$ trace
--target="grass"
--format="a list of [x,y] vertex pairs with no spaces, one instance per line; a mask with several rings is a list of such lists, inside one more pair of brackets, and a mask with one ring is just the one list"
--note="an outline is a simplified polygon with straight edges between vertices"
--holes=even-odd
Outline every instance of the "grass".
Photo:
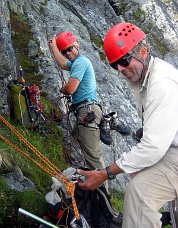
[[[12,148],[5,142],[0,139],[0,155],[2,155],[2,163],[0,171],[0,226],[6,224],[6,227],[12,227],[15,221],[19,223],[24,223],[24,221],[18,221],[17,212],[19,207],[24,209],[38,216],[42,217],[47,210],[44,196],[50,191],[50,187],[52,183],[52,179],[51,175],[46,172],[29,159],[24,156],[18,151]],[[7,119],[19,133],[41,153],[46,158],[50,161],[57,167],[61,170],[67,168],[67,163],[64,158],[63,149],[63,137],[62,133],[59,129],[55,123],[50,122],[50,127],[53,131],[53,134],[50,134],[48,139],[45,134],[40,134],[37,129],[33,131],[27,128],[25,128],[17,122],[12,122],[11,120]],[[14,166],[19,166],[24,176],[32,180],[35,185],[35,189],[31,191],[19,192],[10,190],[3,176],[7,173],[11,172]],[[45,163],[39,159],[33,150],[29,149],[1,120],[0,123],[0,135],[2,135],[22,151],[27,154],[42,166]],[[30,228],[30,223],[33,221],[26,219],[25,223],[29,222],[29,224],[25,226]]]

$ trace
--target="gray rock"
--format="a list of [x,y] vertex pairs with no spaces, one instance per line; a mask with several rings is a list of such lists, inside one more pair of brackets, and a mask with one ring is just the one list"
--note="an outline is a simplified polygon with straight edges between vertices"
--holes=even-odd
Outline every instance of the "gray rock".
[[15,166],[13,172],[6,175],[6,177],[7,183],[10,189],[22,192],[28,190],[35,189],[35,186],[33,182],[24,176],[21,170],[18,166]]

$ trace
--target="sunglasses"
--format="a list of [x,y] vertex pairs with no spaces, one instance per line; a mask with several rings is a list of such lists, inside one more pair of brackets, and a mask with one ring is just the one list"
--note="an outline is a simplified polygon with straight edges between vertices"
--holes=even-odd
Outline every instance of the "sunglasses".
[[132,56],[131,54],[126,54],[126,55],[119,59],[113,63],[110,64],[110,65],[113,69],[118,70],[118,65],[122,66],[123,67],[127,67],[130,63]]
[[73,46],[70,46],[66,49],[61,51],[61,52],[64,56],[67,52],[71,52],[73,50]]

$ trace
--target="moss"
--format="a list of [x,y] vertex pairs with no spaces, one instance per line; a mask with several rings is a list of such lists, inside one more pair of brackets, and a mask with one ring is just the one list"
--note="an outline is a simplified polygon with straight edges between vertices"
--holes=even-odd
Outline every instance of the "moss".
[[[91,41],[99,48],[96,50],[103,48],[103,41],[96,36],[95,35],[91,35],[90,40],[91,38]],[[99,51],[99,54],[102,61],[105,60],[106,60],[106,58],[105,54],[101,51]]]
[[35,215],[39,216],[43,216],[46,212],[47,208],[46,206],[46,202],[44,200],[44,196],[41,194],[36,190],[29,190],[31,191],[17,192],[16,191],[15,197],[18,202],[18,207],[28,211],[35,214]]
[[44,14],[44,7],[40,7],[40,11],[39,9],[40,13],[40,14]]
[[121,6],[120,9],[121,7],[121,12],[124,13],[126,12],[126,8],[128,4],[126,3],[121,2]]
[[144,14],[145,16],[145,12],[139,8],[137,10],[133,15],[136,21],[137,19],[139,21]]
[[[0,177],[0,225],[4,225],[5,222],[6,226],[2,226],[5,227],[13,227],[12,223],[14,222],[17,216],[17,212],[18,204],[16,200],[15,195],[16,192],[9,189],[9,188],[6,181],[3,177]],[[10,225],[11,223],[11,226],[7,226],[7,222],[7,220]]]
[[149,34],[153,26],[154,25],[150,22],[147,22],[149,23],[145,26],[147,27],[143,29],[143,30],[145,34]]
[[46,0],[43,2],[41,2],[41,5],[46,6],[48,3],[48,1]]
[[28,44],[30,40],[33,40],[33,34],[28,23],[24,17],[22,16],[24,15],[19,15],[16,13],[11,11],[10,13],[10,17],[13,34],[12,39],[12,43],[16,52],[17,57],[18,61],[18,64],[21,65],[22,69],[24,70],[25,74],[29,79],[33,77],[38,71],[38,65],[31,60],[29,56]]
[[7,216],[9,212],[8,210],[8,206],[10,203],[9,204],[8,193],[9,189],[7,184],[4,178],[2,177],[0,177],[0,225],[2,225],[2,221],[3,217]]
[[102,61],[106,60],[106,56],[103,52],[99,52],[100,58]]
[[95,35],[91,35],[90,40],[91,38],[91,41],[95,43],[98,48],[104,47],[103,46],[103,41],[96,36]]
[[43,74],[35,74],[35,76],[32,72],[32,74],[28,74],[28,79],[32,85],[35,84],[40,88],[41,82],[41,81],[43,78]]
[[123,211],[123,207],[124,197],[125,193],[121,191],[119,191],[115,190],[111,192],[111,203],[113,207],[114,208],[118,211],[121,212]]
[[[56,121],[62,121],[62,114],[58,107],[53,103],[50,102],[52,101],[50,101],[45,97],[45,93],[42,92],[41,98],[42,104],[42,109],[44,114],[45,112],[45,116],[47,119],[51,119],[50,118]],[[51,123],[50,124],[51,126]]]
[[154,40],[154,44],[153,45],[155,48],[156,49],[159,51],[162,56],[166,55],[169,50],[168,47],[167,48],[165,41],[164,43],[164,39],[161,40],[161,39],[157,37],[154,33],[151,33],[152,36]]
[[47,206],[45,201],[44,200],[44,196],[41,194],[36,190],[27,191],[23,192],[19,192],[11,190],[9,188],[6,181],[3,177],[0,177],[0,225],[4,227],[16,227],[15,223],[16,224],[17,220],[19,220],[18,223],[25,226],[22,227],[30,227],[30,226],[34,221],[25,217],[25,219],[21,217],[18,218],[18,208],[22,208],[36,215],[41,217],[45,214],[47,210]]

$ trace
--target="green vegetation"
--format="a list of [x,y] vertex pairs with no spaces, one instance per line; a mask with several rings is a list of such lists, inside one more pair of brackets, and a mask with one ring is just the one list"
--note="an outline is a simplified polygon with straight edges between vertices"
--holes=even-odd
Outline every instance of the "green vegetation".
[[[42,217],[47,211],[45,199],[45,195],[50,191],[50,187],[52,183],[52,179],[51,174],[47,173],[43,168],[49,168],[30,148],[26,145],[0,120],[0,130],[1,134],[18,148],[37,162],[37,165],[31,160],[22,155],[19,151],[10,147],[7,143],[0,139],[0,154],[2,157],[2,163],[0,171],[0,226],[13,227],[18,223],[19,227],[34,227],[34,221],[24,216],[18,216],[18,208],[22,208],[40,217]],[[55,122],[53,120],[54,116],[59,122],[61,119],[61,112],[55,105],[46,98],[46,94],[43,92],[41,96],[43,114],[46,120],[45,123],[40,123],[39,126],[32,126],[26,124],[23,126],[6,116],[5,117],[12,126],[30,143],[47,159],[62,171],[68,167],[64,152],[64,137],[62,132]],[[30,84],[35,84],[40,86],[40,82],[43,76],[42,74],[38,74],[38,65],[29,56],[28,44],[30,40],[33,40],[33,34],[28,23],[23,15],[18,15],[14,12],[11,12],[12,38],[12,43],[17,56],[17,67],[21,66],[27,79]],[[30,191],[18,192],[9,188],[4,177],[5,174],[13,171],[14,166],[19,166],[24,176],[32,181],[35,185],[35,189]],[[38,42],[35,43],[40,47],[39,46]]]
[[103,51],[101,51],[103,48],[103,41],[96,36],[95,35],[91,35],[90,40],[91,38],[91,41],[98,47],[97,51],[98,50],[100,57],[102,61],[106,60],[106,57]]
[[7,216],[9,213],[10,212],[11,200],[9,196],[9,188],[4,178],[0,177],[0,225],[2,225],[3,217]]
[[41,2],[41,5],[46,6],[48,3],[48,1],[46,0],[43,1],[45,2]]
[[[23,218],[25,221],[22,220],[22,217],[17,218],[17,209],[20,207],[38,216],[42,217],[46,212],[46,206],[44,196],[46,193],[50,191],[50,187],[52,183],[51,176],[30,160],[25,157],[17,151],[8,146],[4,141],[0,141],[0,153],[3,158],[3,163],[0,172],[0,226],[5,222],[9,221],[12,227],[13,222],[18,222],[20,224],[29,224],[25,227],[31,227],[33,221],[27,218]],[[47,95],[43,92],[41,98],[43,106],[43,111],[45,118],[49,121],[45,122],[47,138],[45,134],[39,134],[38,129],[31,129],[26,126],[26,129],[20,124],[12,122],[8,119],[19,132],[36,148],[48,159],[61,170],[67,168],[67,163],[64,155],[63,134],[54,122],[50,118],[53,111],[55,111],[55,115],[61,120],[61,112],[44,96]],[[40,82],[43,76],[42,74],[38,74],[38,65],[29,57],[28,48],[28,44],[30,40],[33,40],[33,34],[28,23],[23,15],[18,15],[14,12],[11,12],[11,23],[13,32],[12,41],[14,47],[20,64],[26,75],[30,83],[40,86]],[[30,191],[18,192],[10,190],[3,176],[7,172],[12,171],[12,168],[16,165],[20,167],[24,175],[35,183],[36,189]],[[0,132],[4,134],[2,135],[23,151],[29,155],[38,162],[41,163],[41,162],[34,153],[11,132],[12,131],[0,121]],[[111,203],[115,209],[121,212],[123,211],[123,205],[124,193],[119,191],[113,191],[111,194]],[[92,35],[91,40],[96,46],[100,56],[101,60],[106,60],[105,54],[102,52],[103,42],[102,40],[94,35]],[[165,54],[166,48],[164,44],[154,37],[161,53]],[[138,21],[144,12],[139,8],[133,16]],[[126,11],[127,3],[121,3],[121,8],[122,12]],[[43,12],[43,6],[47,5],[47,0],[41,3],[42,7],[40,9],[41,15]],[[151,30],[151,23],[147,28]],[[35,43],[39,46],[38,42]]]
[[115,190],[111,192],[111,201],[113,208],[119,212],[122,212],[123,210],[123,205],[124,197],[125,193],[121,191],[120,191]]
[[[128,3],[124,2],[121,0],[117,0],[113,5],[113,9],[114,9],[117,15],[123,15],[123,19],[124,17],[125,21],[129,21],[134,24],[141,28],[142,27],[142,23],[145,17],[145,11],[141,9],[140,4],[134,3]],[[160,34],[162,34],[162,31],[160,31],[159,38],[158,37],[155,32],[156,31],[153,32],[152,30],[155,26],[154,22],[150,22],[148,20],[146,24],[144,24],[144,26],[143,30],[146,34],[150,34],[148,38],[151,45],[161,56],[165,56],[167,53],[169,51],[165,41],[164,37],[160,38]],[[170,2],[168,1],[165,3],[167,4]],[[163,4],[166,4],[164,3],[166,2],[162,1]],[[128,15],[127,14],[128,11],[130,11]],[[126,6],[130,5],[129,6],[129,7]],[[159,30],[159,28],[156,29]],[[132,16],[131,14],[132,11]],[[129,19],[128,17],[129,14]]]
[[145,14],[145,13],[142,9],[138,8],[136,12],[135,11],[134,16],[135,20],[140,20],[143,14],[144,16]]
[[[42,75],[38,74],[38,64],[31,60],[29,56],[28,44],[30,40],[33,40],[33,34],[28,23],[24,17],[22,16],[24,15],[18,15],[14,12],[11,12],[11,23],[13,34],[12,38],[12,42],[16,52],[17,58],[18,61],[25,73],[25,74],[29,81],[34,78],[36,79],[36,83],[38,86],[41,79],[42,79]],[[36,44],[38,45],[38,43],[36,40]],[[38,78],[38,82],[37,80]]]
[[164,41],[164,39],[161,40],[160,38],[156,38],[158,37],[153,33],[150,34],[153,36],[154,40],[154,45],[155,49],[157,49],[160,53],[162,56],[166,55],[166,54],[168,51],[168,49]]
[[90,36],[92,37],[90,37],[92,42],[94,42],[95,43],[97,47],[102,48],[103,44],[102,40],[97,37],[93,35]]
[[[43,216],[46,211],[46,205],[44,197],[47,192],[48,194],[52,182],[51,175],[47,173],[42,169],[30,160],[24,156],[16,150],[7,145],[4,141],[1,141],[0,146],[0,152],[2,156],[3,161],[0,172],[1,176],[0,181],[0,197],[0,226],[8,218],[10,214],[13,219],[16,219],[18,208],[20,207],[38,216]],[[56,125],[55,123],[50,123],[50,127],[54,133],[50,134],[48,139],[44,134],[40,134],[37,130],[32,131],[29,129],[24,129],[24,127],[17,123],[12,123],[18,132],[22,135],[43,155],[57,167],[61,170],[67,168],[67,164],[64,158],[63,149],[63,137],[62,133]],[[34,182],[36,188],[32,191],[19,192],[10,190],[7,185],[5,180],[3,179],[3,175],[7,172],[12,171],[13,166],[19,166],[23,172],[24,176],[28,178]],[[28,148],[5,124],[0,121],[0,131],[2,135],[16,146],[22,151],[27,154],[37,162],[42,165],[48,168],[50,168],[41,161],[34,152],[34,151]],[[14,214],[11,212],[13,210]]]
[[[25,217],[19,216],[21,217],[17,217],[17,212],[19,208],[22,208],[34,213],[39,216],[43,216],[46,212],[47,208],[46,204],[44,200],[44,196],[36,190],[27,191],[23,192],[19,192],[11,190],[9,188],[4,178],[0,176],[0,226],[7,227],[16,227],[15,225],[18,219],[18,224],[25,225],[26,227],[30,227],[34,221],[31,220]],[[25,223],[22,221],[25,220]]]

